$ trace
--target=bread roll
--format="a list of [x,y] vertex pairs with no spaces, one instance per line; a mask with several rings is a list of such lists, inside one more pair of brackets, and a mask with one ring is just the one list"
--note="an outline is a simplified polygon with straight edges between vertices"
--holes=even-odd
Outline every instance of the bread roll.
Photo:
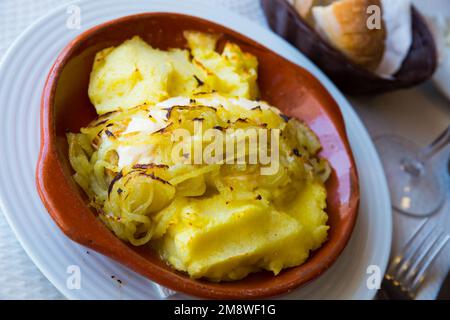
[[[355,63],[360,65],[369,70],[373,70],[378,66],[382,59],[385,47],[385,40],[386,34],[383,20],[380,29],[369,29],[367,25],[368,16],[367,9],[369,5],[377,5],[381,8],[381,0],[338,0],[326,6],[314,6],[311,8],[313,23],[317,31],[334,46],[340,50]],[[307,0],[303,0],[305,6]]]

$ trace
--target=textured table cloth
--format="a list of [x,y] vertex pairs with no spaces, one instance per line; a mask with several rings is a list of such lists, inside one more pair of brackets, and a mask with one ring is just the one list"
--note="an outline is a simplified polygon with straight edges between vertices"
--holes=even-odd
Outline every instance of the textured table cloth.
[[[393,133],[408,137],[420,145],[425,145],[441,132],[450,122],[450,103],[440,96],[430,82],[416,88],[368,98],[349,98],[351,102],[367,127],[372,137],[388,133]],[[0,211],[0,299],[65,299],[35,266],[20,245],[2,213]],[[67,5],[68,0],[1,0],[0,5],[0,59],[7,49],[26,27],[41,16],[46,14],[58,6]],[[448,245],[431,270],[430,275],[419,295],[418,299],[435,299],[438,289],[450,266],[450,245]],[[203,0],[205,4],[226,7],[260,24],[267,26],[263,13],[258,0]],[[396,253],[404,243],[420,220],[403,216],[394,212],[394,237],[392,253]],[[440,223],[445,229],[450,230],[450,204],[447,198],[447,203],[433,218],[432,224]],[[447,164],[450,148],[449,147],[437,156],[435,160],[443,174],[447,175]],[[430,9],[426,6],[434,2],[446,7],[445,0],[431,0],[418,2],[420,9],[426,11]]]

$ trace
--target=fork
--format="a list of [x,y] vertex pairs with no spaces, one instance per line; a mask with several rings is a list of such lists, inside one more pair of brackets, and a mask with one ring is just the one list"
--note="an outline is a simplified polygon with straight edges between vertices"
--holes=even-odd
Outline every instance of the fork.
[[450,239],[450,235],[439,228],[439,224],[427,230],[425,227],[428,223],[429,219],[425,219],[418,227],[398,255],[392,259],[383,280],[379,294],[380,298],[396,299],[403,300],[411,300],[415,298],[424,280],[428,270]]

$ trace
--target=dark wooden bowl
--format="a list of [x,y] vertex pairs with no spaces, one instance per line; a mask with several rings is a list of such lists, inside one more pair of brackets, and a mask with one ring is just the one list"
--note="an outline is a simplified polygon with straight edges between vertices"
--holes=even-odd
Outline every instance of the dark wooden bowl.
[[[41,147],[36,176],[38,190],[42,200],[54,220],[66,235],[75,241],[104,254],[127,266],[163,286],[192,295],[209,298],[226,298],[237,299],[265,297],[285,293],[319,276],[334,262],[344,248],[350,236],[356,219],[359,200],[359,189],[356,169],[345,131],[343,119],[339,109],[332,97],[314,77],[302,68],[282,58],[268,49],[234,31],[214,23],[191,16],[168,13],[144,13],[114,20],[90,29],[72,41],[59,55],[49,74],[42,96],[41,115]],[[97,116],[87,94],[89,77],[95,54],[103,48],[118,44],[135,35],[139,35],[152,46],[162,49],[187,46],[181,32],[191,29],[222,34],[220,43],[230,40],[240,45],[242,49],[255,55],[259,61],[259,84],[264,99],[283,110],[286,114],[303,120],[316,132],[323,146],[322,156],[328,159],[333,169],[331,177],[327,183],[328,196],[327,200],[330,228],[328,241],[311,255],[305,264],[285,270],[277,276],[264,272],[253,274],[240,281],[220,283],[192,279],[170,267],[147,247],[134,247],[120,240],[101,223],[87,204],[84,194],[72,178],[73,171],[68,160],[68,146],[65,135],[66,130],[76,132]]]
[[435,43],[432,35],[426,24],[424,19],[413,6],[411,13],[412,19],[413,42],[409,52],[400,69],[391,79],[385,79],[355,64],[321,37],[297,12],[293,6],[285,0],[260,0],[270,26],[273,30],[300,50],[307,56],[333,80],[345,93],[354,94],[370,94],[381,93],[414,86],[431,78],[437,66],[437,56]]

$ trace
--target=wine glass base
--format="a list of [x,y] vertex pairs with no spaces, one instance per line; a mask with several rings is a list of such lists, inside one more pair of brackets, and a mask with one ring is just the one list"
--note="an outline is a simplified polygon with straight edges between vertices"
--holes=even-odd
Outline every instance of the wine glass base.
[[386,135],[375,139],[375,143],[382,161],[390,191],[392,206],[397,210],[402,213],[418,217],[422,217],[429,216],[435,213],[440,209],[444,202],[446,195],[442,176],[437,174],[430,161],[425,161],[418,172],[411,172],[405,165],[405,160],[411,159],[412,160],[417,159],[420,149],[417,145],[407,139],[398,136]]

